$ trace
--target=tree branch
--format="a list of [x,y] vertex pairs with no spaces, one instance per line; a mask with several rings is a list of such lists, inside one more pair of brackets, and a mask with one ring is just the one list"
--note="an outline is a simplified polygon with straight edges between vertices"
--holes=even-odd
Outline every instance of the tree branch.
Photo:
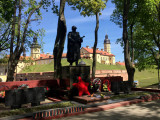
[[42,6],[43,0],[41,0],[40,4],[39,2],[40,5],[33,9],[30,13],[27,19],[27,21],[25,25],[22,39],[22,43],[21,46],[20,51],[23,51],[23,47],[25,42],[26,34],[28,26],[29,22],[30,24],[30,19],[33,13],[37,10]]
[[16,8],[17,0],[15,0],[14,7],[14,12],[13,16],[12,29],[11,39],[10,52],[10,58],[13,54],[13,45],[15,33],[15,28],[16,16],[16,12],[17,6]]

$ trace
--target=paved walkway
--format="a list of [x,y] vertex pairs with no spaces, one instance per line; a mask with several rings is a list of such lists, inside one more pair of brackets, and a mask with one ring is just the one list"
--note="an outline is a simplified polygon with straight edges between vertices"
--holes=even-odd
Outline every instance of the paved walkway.
[[112,109],[107,110],[105,111],[90,113],[79,115],[71,117],[67,117],[59,119],[57,120],[160,120],[160,100],[156,100],[158,101],[147,102],[136,104],[134,104],[130,106],[119,107]]

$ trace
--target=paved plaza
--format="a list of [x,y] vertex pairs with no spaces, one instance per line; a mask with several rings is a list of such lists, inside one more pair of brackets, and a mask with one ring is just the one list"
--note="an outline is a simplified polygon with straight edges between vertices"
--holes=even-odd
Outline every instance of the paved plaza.
[[112,109],[107,110],[105,111],[90,113],[79,115],[71,117],[67,117],[59,119],[60,120],[160,120],[160,100],[158,100],[156,101],[147,102],[136,104],[134,104],[129,106],[119,107]]

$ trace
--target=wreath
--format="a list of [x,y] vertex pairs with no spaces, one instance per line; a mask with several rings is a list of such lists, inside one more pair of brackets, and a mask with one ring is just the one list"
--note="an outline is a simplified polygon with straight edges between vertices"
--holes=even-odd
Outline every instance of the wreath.
[[101,79],[97,78],[96,77],[93,81],[93,85],[92,83],[93,87],[93,91],[95,91],[93,92],[100,91],[99,89],[101,84]]
[[[5,96],[5,90],[1,91],[0,92],[0,98],[4,98]],[[6,88],[9,89],[9,87],[4,85],[3,85],[1,85],[0,88],[5,87],[6,90]]]

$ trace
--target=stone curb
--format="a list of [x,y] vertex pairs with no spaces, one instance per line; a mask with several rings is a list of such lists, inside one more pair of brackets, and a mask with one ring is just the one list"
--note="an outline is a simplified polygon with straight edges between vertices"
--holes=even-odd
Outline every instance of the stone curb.
[[79,115],[87,113],[98,112],[98,111],[102,111],[115,108],[118,107],[130,105],[139,103],[146,102],[154,100],[159,100],[160,98],[160,94],[152,94],[154,95],[149,95],[143,96],[139,99],[130,100],[128,101],[124,101],[116,103],[104,105],[98,106],[97,107],[85,108],[84,111],[74,112],[74,113],[72,112],[67,114],[63,114],[52,116],[50,116],[46,118],[37,119],[39,120],[50,119],[55,119],[59,118],[72,116]]
[[32,114],[34,115],[32,116],[34,120],[35,119],[39,119],[37,120],[42,119],[44,119],[50,117],[54,117],[60,115],[71,114],[72,113],[84,111],[84,106],[73,106],[73,107],[59,108],[55,109],[51,109],[38,112]]

